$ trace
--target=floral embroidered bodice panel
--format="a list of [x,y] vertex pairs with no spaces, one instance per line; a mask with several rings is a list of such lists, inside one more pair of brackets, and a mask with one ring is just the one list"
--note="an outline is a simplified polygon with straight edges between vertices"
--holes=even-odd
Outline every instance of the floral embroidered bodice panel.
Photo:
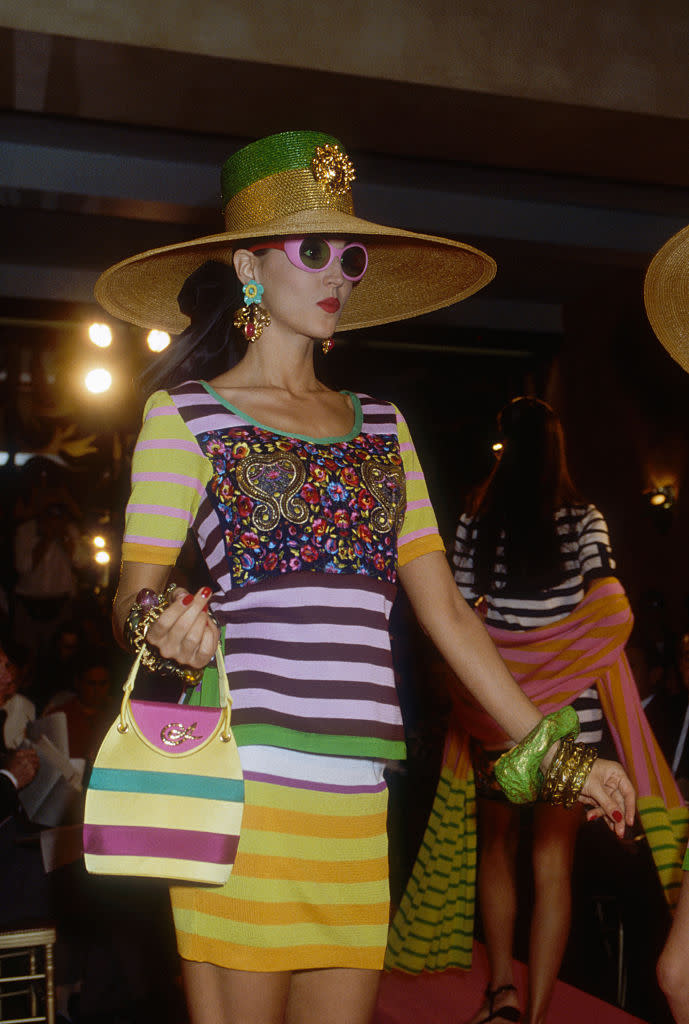
[[224,430],[214,430],[198,434],[197,441],[212,466],[212,476],[206,491],[221,524],[227,562],[234,588],[256,583],[284,573],[307,571],[362,574],[389,583],[396,583],[397,536],[405,515],[405,477],[397,434],[370,434],[363,431],[351,439],[323,444],[285,436],[251,424]]

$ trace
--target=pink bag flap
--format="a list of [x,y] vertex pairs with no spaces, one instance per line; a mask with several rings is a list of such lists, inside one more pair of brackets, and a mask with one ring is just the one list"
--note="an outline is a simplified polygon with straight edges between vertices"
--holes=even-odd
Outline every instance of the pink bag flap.
[[217,708],[181,705],[176,703],[170,703],[130,700],[129,705],[131,713],[139,730],[148,742],[167,754],[184,753],[197,747],[207,740],[218,726],[222,710]]

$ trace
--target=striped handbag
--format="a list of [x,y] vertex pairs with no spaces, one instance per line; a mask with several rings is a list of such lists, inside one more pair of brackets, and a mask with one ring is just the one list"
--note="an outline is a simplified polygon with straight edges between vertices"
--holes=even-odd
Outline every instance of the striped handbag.
[[86,869],[97,874],[145,876],[221,886],[229,878],[237,849],[243,810],[244,786],[236,741],[230,729],[231,697],[220,644],[216,656],[218,672],[220,708],[132,700],[132,694],[142,655],[140,651],[126,681],[120,714],[109,730],[97,754],[86,793],[83,836]]

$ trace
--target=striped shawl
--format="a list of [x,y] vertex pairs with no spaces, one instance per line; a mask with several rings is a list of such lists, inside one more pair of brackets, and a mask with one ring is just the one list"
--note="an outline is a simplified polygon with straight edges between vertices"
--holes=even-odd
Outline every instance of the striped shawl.
[[[512,674],[544,714],[570,703],[581,692],[596,684],[617,752],[637,791],[637,808],[668,903],[673,908],[678,898],[689,815],[666,761],[649,726],[623,649],[632,628],[632,613],[622,586],[613,577],[596,581],[572,614],[554,624],[525,632],[488,629]],[[469,751],[470,735],[497,749],[506,738],[502,730],[464,693],[457,700],[446,740],[439,783],[426,832],[410,879],[391,927],[385,966],[412,972],[470,967],[473,938],[476,854],[475,791]]]

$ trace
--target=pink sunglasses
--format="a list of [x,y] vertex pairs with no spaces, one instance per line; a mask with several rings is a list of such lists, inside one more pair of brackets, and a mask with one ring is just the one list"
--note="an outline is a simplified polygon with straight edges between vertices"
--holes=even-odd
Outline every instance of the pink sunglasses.
[[348,280],[355,283],[362,279],[368,266],[368,252],[364,245],[358,242],[349,243],[341,248],[334,246],[326,239],[319,236],[308,236],[275,241],[262,242],[249,248],[248,251],[255,252],[265,249],[272,248],[284,251],[291,263],[299,269],[314,273],[328,268],[335,258],[339,257],[342,274]]

